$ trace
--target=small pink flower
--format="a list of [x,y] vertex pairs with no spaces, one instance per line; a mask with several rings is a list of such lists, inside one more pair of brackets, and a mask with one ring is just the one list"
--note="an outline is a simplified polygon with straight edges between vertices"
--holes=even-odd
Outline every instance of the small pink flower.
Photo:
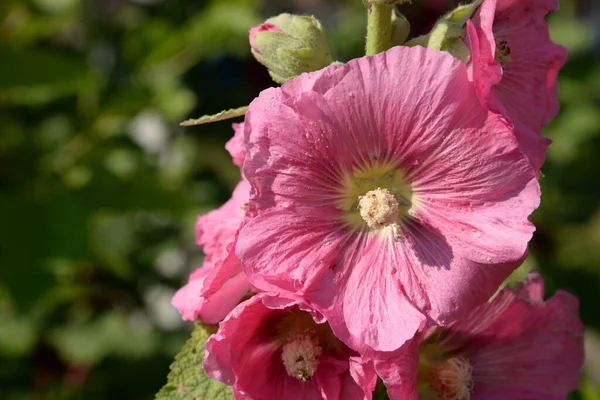
[[225,148],[229,152],[233,159],[234,164],[241,168],[245,159],[246,151],[244,143],[244,123],[233,123],[232,127],[234,131],[234,136],[226,143]]
[[523,258],[534,228],[527,217],[538,206],[540,194],[535,172],[505,122],[482,107],[468,78],[465,65],[446,53],[420,48],[395,47],[384,53],[301,75],[281,87],[265,90],[251,104],[245,122],[246,157],[243,172],[253,187],[248,218],[240,231],[236,251],[252,284],[263,290],[297,292],[324,312],[338,338],[361,352],[369,348],[382,351],[397,350],[431,319],[445,325],[488,299]]
[[362,400],[371,399],[371,394],[375,387],[376,379],[372,364],[363,360],[357,353],[349,349],[335,337],[324,317],[298,297],[262,293],[238,305],[220,325],[218,332],[207,340],[204,366],[208,375],[233,387],[236,399],[260,400],[277,399],[324,399]]
[[392,359],[377,362],[377,369],[386,384],[391,399],[440,399],[503,400],[507,399],[564,400],[569,391],[577,389],[579,382],[579,375],[583,360],[583,327],[578,315],[578,301],[573,295],[559,290],[548,302],[543,300],[543,278],[537,273],[531,273],[517,289],[503,289],[496,298],[445,328],[434,328],[422,337],[407,345],[398,360]]
[[481,101],[493,110],[507,116],[515,124],[515,133],[522,149],[537,169],[544,163],[546,149],[550,141],[539,135],[540,130],[558,114],[559,106],[557,95],[557,74],[567,58],[566,50],[550,40],[545,16],[549,12],[557,9],[557,0],[485,0],[471,21],[467,22],[468,40],[471,53],[470,72]]
[[171,301],[172,305],[179,310],[183,319],[192,321],[198,319],[210,324],[218,323],[232,310],[249,291],[251,287],[242,270],[240,261],[233,251],[237,232],[244,217],[249,196],[250,186],[246,180],[242,180],[236,187],[230,200],[218,209],[199,218],[197,226],[197,242],[204,247],[206,255],[204,265],[196,270],[190,275],[188,283],[175,293]]

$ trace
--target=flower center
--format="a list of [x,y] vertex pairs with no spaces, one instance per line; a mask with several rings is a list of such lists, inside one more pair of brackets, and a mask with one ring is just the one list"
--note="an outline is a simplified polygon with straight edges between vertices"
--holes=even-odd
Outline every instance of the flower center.
[[359,205],[360,215],[370,228],[378,229],[392,225],[397,221],[399,213],[399,204],[395,196],[387,189],[378,187],[377,189],[368,191],[364,196],[359,196]]
[[472,391],[474,386],[472,378],[472,368],[467,358],[460,356],[458,357],[453,357],[438,365],[431,371],[431,386],[439,395],[441,400],[470,400]]
[[322,352],[322,349],[317,338],[316,333],[311,330],[306,330],[304,333],[291,335],[288,340],[282,347],[282,360],[287,372],[290,376],[294,377],[303,382],[310,380],[315,374],[318,363],[318,359]]
[[502,38],[495,38],[496,45],[495,56],[495,60],[500,62],[504,69],[512,60],[511,55],[510,57],[511,51],[506,40]]
[[359,231],[368,230],[375,234],[384,234],[388,232],[398,232],[402,227],[405,220],[418,201],[409,182],[404,175],[404,171],[391,163],[376,161],[346,173],[344,177],[344,182],[340,185],[337,197],[337,207],[341,212],[340,217],[349,229]]

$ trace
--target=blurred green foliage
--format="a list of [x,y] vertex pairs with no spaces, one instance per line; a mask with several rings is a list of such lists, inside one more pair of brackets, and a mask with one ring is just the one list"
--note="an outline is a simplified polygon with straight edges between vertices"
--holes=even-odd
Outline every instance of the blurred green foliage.
[[[168,300],[192,268],[200,264],[202,255],[193,242],[194,218],[224,202],[240,176],[222,145],[232,134],[229,122],[184,129],[177,125],[181,120],[248,104],[263,88],[273,85],[266,71],[252,59],[247,42],[248,29],[267,17],[283,11],[317,15],[325,26],[335,58],[342,61],[362,55],[366,19],[362,3],[357,0],[280,2],[252,0],[3,0],[0,4],[0,292],[0,399],[142,399],[151,398],[165,382],[169,364],[188,338],[192,324],[183,324]],[[593,4],[562,0],[561,10],[549,18],[553,39],[569,48],[571,56],[560,77],[561,114],[544,132],[554,140],[543,173],[543,203],[534,218],[538,228],[525,269],[541,268],[548,280],[549,294],[561,287],[581,297],[581,314],[591,337],[600,329],[600,314],[597,309],[600,280],[600,106],[600,63],[593,41]],[[573,399],[600,399],[600,341],[589,340],[587,377]],[[432,5],[420,0],[409,16],[415,29],[426,29],[432,14],[443,12],[444,0]]]

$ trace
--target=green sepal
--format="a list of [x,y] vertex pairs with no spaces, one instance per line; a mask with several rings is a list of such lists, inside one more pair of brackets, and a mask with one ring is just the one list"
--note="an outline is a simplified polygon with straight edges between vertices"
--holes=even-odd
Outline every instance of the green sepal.
[[448,52],[456,58],[466,63],[470,60],[471,56],[470,52],[468,47],[462,39],[458,38],[453,38],[444,42],[442,46],[441,50]]
[[202,366],[202,362],[204,358],[204,349],[205,343],[208,338],[215,330],[215,326],[207,326],[197,322],[191,337],[183,347],[179,354],[176,355],[175,360],[170,367],[170,371],[167,377],[167,383],[156,395],[155,400],[233,400],[233,395],[230,387],[207,376]]
[[225,110],[213,115],[205,115],[199,118],[195,119],[189,119],[179,124],[182,126],[191,126],[220,121],[245,115],[248,110],[248,106],[246,106],[233,109]]
[[423,35],[410,40],[404,45],[409,46],[414,46],[418,45],[436,50],[442,50],[447,51],[457,58],[464,60],[469,58],[471,54],[465,54],[466,45],[462,46],[459,41],[464,45],[462,41],[465,32],[464,27],[467,21],[479,7],[483,0],[476,0],[473,3],[459,6],[442,17],[438,20],[429,34]]
[[406,17],[402,14],[397,11],[393,13],[392,24],[392,46],[401,45],[405,43],[410,33],[410,24]]

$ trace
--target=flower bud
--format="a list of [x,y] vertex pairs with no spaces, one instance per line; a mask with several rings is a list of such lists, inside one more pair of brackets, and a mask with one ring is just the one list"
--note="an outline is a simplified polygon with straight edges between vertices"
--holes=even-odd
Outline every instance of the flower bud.
[[410,33],[410,24],[404,15],[396,11],[393,15],[393,22],[392,41],[393,45],[400,45],[404,44]]
[[280,14],[251,29],[249,39],[252,53],[258,61],[268,69],[271,76],[276,82],[281,84],[304,72],[316,71],[327,66],[332,62],[326,37],[320,22],[312,16],[299,16],[288,14]]
[[462,39],[465,35],[465,24],[471,17],[481,4],[483,0],[476,0],[469,4],[459,6],[439,19],[429,33],[409,40],[406,44],[408,46],[414,46],[418,45],[437,50],[447,51],[455,57],[465,62],[469,60],[470,56],[470,52]]

